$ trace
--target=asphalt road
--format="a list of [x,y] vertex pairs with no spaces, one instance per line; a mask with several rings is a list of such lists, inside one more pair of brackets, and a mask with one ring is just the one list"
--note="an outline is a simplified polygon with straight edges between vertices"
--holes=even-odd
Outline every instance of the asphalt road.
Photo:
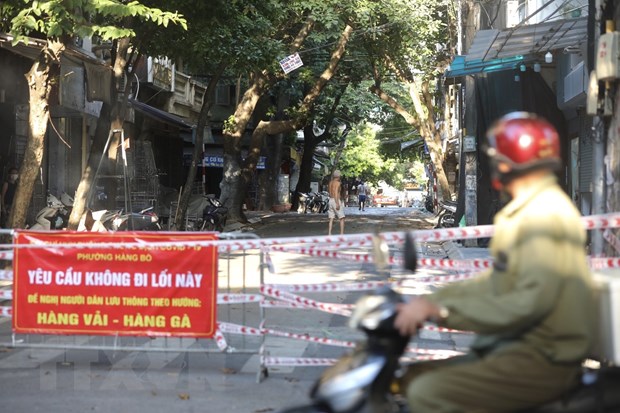
[[[270,337],[262,344],[260,337],[229,335],[229,352],[212,351],[215,346],[194,340],[138,339],[115,340],[86,336],[69,338],[77,346],[83,345],[85,349],[44,348],[0,347],[0,412],[58,412],[69,413],[100,412],[232,412],[270,412],[306,401],[308,392],[324,367],[310,366],[297,367],[279,366],[269,368],[269,376],[257,383],[259,359],[256,350],[264,343],[267,357],[290,357],[335,358],[346,352],[345,348],[280,337]],[[284,253],[270,255],[274,265],[274,273],[267,272],[260,280],[255,256],[236,255],[220,259],[220,291],[254,293],[261,282],[278,283],[311,283],[320,284],[338,281],[358,282],[385,279],[385,274],[378,274],[367,264],[343,260],[323,259]],[[290,309],[266,309],[265,314],[266,326],[278,330],[340,340],[357,340],[362,336],[348,328],[344,317],[319,311],[313,312]],[[360,233],[408,230],[433,227],[433,216],[427,212],[406,208],[369,208],[362,213],[355,208],[347,208],[345,233]],[[286,213],[281,214],[261,214],[261,220],[243,229],[264,238],[327,235],[327,215]],[[261,319],[258,305],[236,305],[218,309],[218,320],[257,327]],[[436,335],[420,338],[426,345],[434,348],[451,349],[463,346],[450,337],[432,333]],[[353,303],[360,293],[341,292],[313,295],[315,300],[342,303]],[[113,350],[112,346],[125,344],[170,348],[185,348],[192,351],[165,351],[143,352]],[[0,342],[11,342],[10,319],[1,319],[0,324]],[[443,258],[446,254],[439,246],[431,245],[422,249],[423,255]],[[42,342],[42,337],[28,337],[21,344]],[[402,277],[402,271],[395,270],[390,276]],[[250,213],[250,217],[255,218],[260,214]],[[106,345],[96,350],[97,343]],[[203,346],[211,351],[202,351]]]
[[[357,207],[345,207],[345,234],[400,231],[431,228],[437,223],[434,215],[424,210],[413,208],[387,207],[373,207],[367,208],[363,211],[359,211]],[[275,237],[290,237],[327,235],[328,227],[328,214],[299,214],[295,212],[262,214],[261,222],[252,226],[252,231],[262,238]],[[334,219],[332,234],[339,234],[339,223]],[[247,213],[251,218],[255,213]]]

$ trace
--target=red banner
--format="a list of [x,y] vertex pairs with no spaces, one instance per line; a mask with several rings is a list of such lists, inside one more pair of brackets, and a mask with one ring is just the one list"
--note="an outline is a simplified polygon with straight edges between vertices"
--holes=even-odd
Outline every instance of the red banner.
[[[119,232],[115,233],[51,232],[18,231],[15,236],[14,271],[13,327],[16,333],[174,336],[210,338],[215,333],[217,301],[217,246],[193,246],[191,242],[217,239],[216,234],[151,233]],[[58,244],[79,244],[92,244],[82,247],[58,247]],[[174,245],[152,245],[153,242],[179,242]],[[34,244],[50,245],[45,247],[28,247]],[[137,245],[122,247],[126,243],[141,243]]]

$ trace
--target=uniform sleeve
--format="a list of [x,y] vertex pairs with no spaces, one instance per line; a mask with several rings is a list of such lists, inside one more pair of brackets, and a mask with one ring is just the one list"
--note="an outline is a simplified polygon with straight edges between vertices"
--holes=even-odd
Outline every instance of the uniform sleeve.
[[446,327],[471,331],[483,334],[500,334],[506,332],[522,331],[544,317],[553,307],[562,285],[562,278],[558,270],[558,260],[571,260],[566,255],[575,250],[566,246],[564,241],[555,239],[549,234],[539,231],[522,235],[520,244],[514,246],[506,269],[495,268],[479,279],[467,284],[449,286],[445,291],[441,290],[428,299],[448,308],[451,314],[445,321]]

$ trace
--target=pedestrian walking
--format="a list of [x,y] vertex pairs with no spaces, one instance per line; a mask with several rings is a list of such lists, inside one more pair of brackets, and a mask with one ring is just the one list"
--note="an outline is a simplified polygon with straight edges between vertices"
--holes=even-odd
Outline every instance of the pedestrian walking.
[[395,323],[403,335],[414,334],[425,320],[434,320],[443,327],[472,331],[477,334],[468,354],[445,360],[411,365],[403,380],[411,412],[507,412],[526,409],[555,399],[576,386],[583,359],[590,355],[595,334],[596,317],[591,276],[585,253],[586,235],[577,209],[558,184],[554,172],[561,166],[559,135],[552,125],[538,116],[523,112],[515,112],[502,118],[489,129],[487,135],[493,185],[509,194],[512,199],[495,217],[495,233],[489,246],[494,266],[473,280],[452,284],[424,297],[415,298],[400,307]]
[[362,181],[361,180],[357,188],[357,192],[359,205],[359,210],[364,211],[365,209],[365,204],[367,196],[367,188],[364,182]]
[[2,187],[0,199],[1,203],[1,221],[2,226],[6,228],[6,227],[11,210],[17,186],[17,181],[19,176],[16,168],[13,167],[9,169],[8,178],[3,184]]
[[329,198],[328,216],[329,220],[328,229],[328,235],[331,235],[332,231],[333,222],[336,217],[339,219],[340,231],[340,235],[344,234],[345,217],[344,210],[344,203],[341,198],[341,180],[340,182],[341,175],[339,170],[335,170],[332,175],[332,179],[330,181],[328,186]]

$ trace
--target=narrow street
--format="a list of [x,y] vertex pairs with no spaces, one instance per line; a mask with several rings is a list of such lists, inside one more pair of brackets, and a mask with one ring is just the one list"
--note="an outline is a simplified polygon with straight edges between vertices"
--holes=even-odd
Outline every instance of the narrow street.
[[[427,211],[414,208],[386,207],[370,207],[360,212],[357,207],[345,207],[345,234],[380,232],[403,231],[418,229],[430,229],[436,224],[436,217]],[[288,212],[268,214],[263,216],[260,223],[251,226],[252,229],[246,228],[262,238],[312,236],[327,235],[328,225],[328,218],[327,213],[320,214]],[[339,234],[339,223],[335,219],[332,234]],[[251,212],[247,216],[255,215]]]
[[[280,359],[290,357],[300,359],[333,359],[341,356],[348,348],[268,334],[263,344],[260,336],[225,334],[230,351],[218,351],[212,340],[79,336],[69,337],[70,342],[84,349],[63,349],[61,344],[51,348],[7,347],[0,349],[1,413],[12,411],[82,413],[86,411],[105,412],[195,412],[227,410],[232,413],[253,412],[275,412],[285,407],[305,403],[310,387],[326,367],[321,365],[270,366],[268,376],[257,382],[260,358],[255,349],[265,345],[265,356]],[[277,285],[311,284],[320,285],[340,282],[361,283],[387,280],[385,274],[376,273],[373,265],[362,262],[309,256],[290,252],[272,252],[273,272],[265,271],[265,279],[258,279],[256,255],[220,257],[219,293],[257,293],[261,282]],[[255,304],[218,305],[218,321],[257,328],[263,319],[267,328],[298,335],[341,341],[356,341],[363,338],[362,333],[349,329],[346,317],[322,311],[290,308],[268,308],[263,311]],[[434,215],[409,208],[370,208],[363,212],[349,206],[346,211],[347,217],[345,233],[385,232],[433,228]],[[318,236],[327,234],[327,215],[290,213],[261,214],[261,219],[243,230],[250,230],[262,238]],[[467,346],[469,336],[455,337],[446,332],[426,331],[416,339],[417,346],[438,350],[460,350]],[[364,291],[304,293],[304,296],[324,303],[353,304]],[[173,346],[187,348],[187,352],[177,350],[144,352],[114,350],[113,345],[126,345],[132,341],[142,346]],[[420,245],[421,258],[446,258],[446,253],[439,244]],[[11,341],[10,318],[3,318],[0,324],[0,339],[4,344]],[[411,276],[398,268],[392,268],[390,280]],[[233,278],[243,278],[243,287],[226,285]],[[50,339],[44,336],[26,338],[35,344]],[[429,276],[450,272],[431,270]],[[259,214],[248,214],[254,221]],[[106,349],[95,349],[102,342]],[[416,294],[422,291],[403,291]],[[213,351],[200,351],[209,347]]]

